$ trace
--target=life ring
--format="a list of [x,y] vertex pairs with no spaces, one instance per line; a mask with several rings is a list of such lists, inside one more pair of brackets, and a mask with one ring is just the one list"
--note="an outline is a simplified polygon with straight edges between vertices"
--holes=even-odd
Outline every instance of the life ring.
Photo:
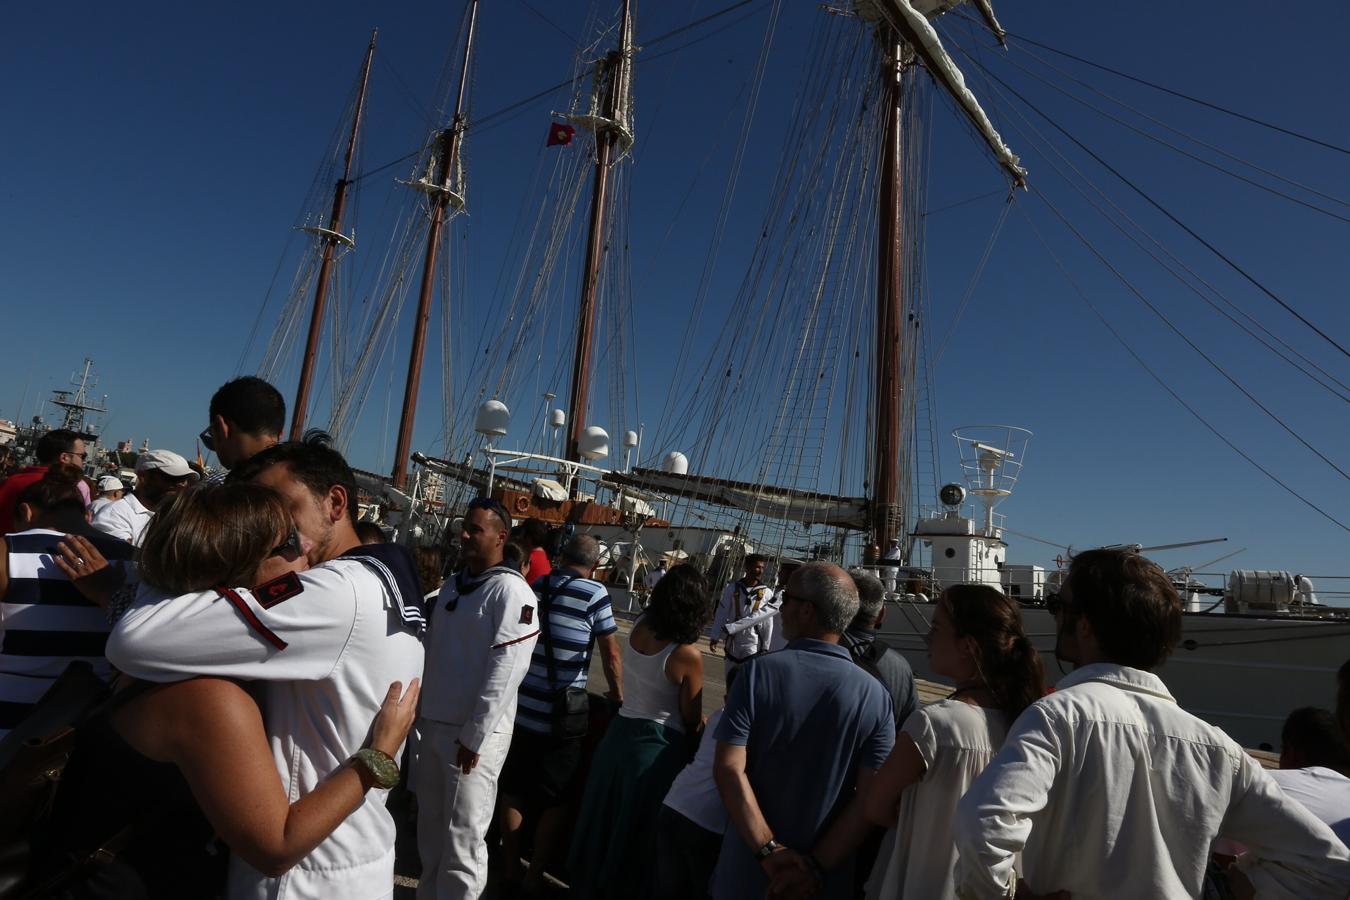
[[526,496],[522,495],[516,498],[513,505],[516,513],[523,514],[529,510],[530,506],[530,498]]

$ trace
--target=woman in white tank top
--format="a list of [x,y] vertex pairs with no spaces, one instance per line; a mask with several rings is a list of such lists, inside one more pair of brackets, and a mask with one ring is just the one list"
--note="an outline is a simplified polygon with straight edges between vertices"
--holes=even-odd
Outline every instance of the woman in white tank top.
[[814,850],[820,867],[827,869],[846,864],[871,827],[888,827],[866,887],[868,900],[903,898],[950,900],[955,897],[951,876],[956,859],[952,830],[958,801],[1002,744],[1006,731],[1022,710],[1045,694],[1042,662],[1024,633],[1019,606],[994,588],[982,585],[955,585],[941,594],[926,641],[931,670],[954,681],[958,690],[949,698],[913,712],[903,723],[890,756],[871,781],[865,795],[856,796]]
[[693,566],[683,565],[672,568],[656,585],[645,611],[624,643],[624,703],[595,751],[569,858],[573,896],[627,898],[645,895],[655,865],[655,818],[668,789],[694,749],[702,724],[702,655],[695,644],[711,616],[711,599],[706,580]]

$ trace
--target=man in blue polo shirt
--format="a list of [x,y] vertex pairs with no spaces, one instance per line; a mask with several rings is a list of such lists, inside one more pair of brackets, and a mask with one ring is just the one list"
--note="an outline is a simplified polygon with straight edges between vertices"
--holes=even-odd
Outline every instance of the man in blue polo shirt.
[[[500,777],[500,823],[509,881],[520,881],[519,835],[525,809],[538,815],[530,864],[522,879],[526,893],[543,890],[543,868],[556,845],[570,793],[581,764],[588,709],[585,694],[592,646],[598,644],[608,688],[604,695],[616,702],[622,702],[621,652],[607,588],[591,578],[600,556],[600,543],[590,534],[572,536],[561,553],[561,566],[531,585],[539,599],[540,637],[535,647],[528,672],[519,688],[514,738]],[[577,707],[571,716],[566,712],[569,695]]]
[[[735,830],[726,835],[710,887],[714,900],[763,897],[772,879],[792,870],[817,868],[807,853],[856,789],[862,791],[893,748],[895,731],[890,698],[877,680],[855,664],[838,642],[860,607],[857,591],[848,573],[833,564],[814,562],[802,566],[790,577],[779,614],[789,642],[785,650],[754,658],[742,666],[728,696],[723,717],[716,731],[715,780]],[[822,881],[820,897],[851,898],[853,866],[842,865],[827,873],[813,872]]]

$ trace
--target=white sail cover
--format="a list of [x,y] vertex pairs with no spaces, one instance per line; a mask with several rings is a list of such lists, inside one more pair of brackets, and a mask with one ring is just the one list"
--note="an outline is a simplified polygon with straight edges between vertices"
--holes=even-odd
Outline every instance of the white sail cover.
[[747,511],[766,517],[859,530],[868,528],[868,501],[864,498],[854,498],[696,475],[682,475],[646,468],[635,468],[629,473],[611,472],[604,477],[606,481]]
[[[983,137],[996,158],[1019,186],[1025,186],[1026,170],[1019,165],[1019,159],[1004,142],[973,94],[966,86],[963,75],[942,45],[938,35],[929,20],[960,4],[961,0],[856,0],[857,14],[866,19],[880,19],[888,23],[923,61],[928,70],[953,97]],[[1001,33],[987,0],[979,0],[977,4],[997,35]]]

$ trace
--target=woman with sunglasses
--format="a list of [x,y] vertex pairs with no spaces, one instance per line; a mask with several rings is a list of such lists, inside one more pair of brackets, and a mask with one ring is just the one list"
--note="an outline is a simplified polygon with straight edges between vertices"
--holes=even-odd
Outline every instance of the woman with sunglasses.
[[[227,679],[204,677],[164,684],[126,684],[78,733],[76,749],[64,774],[45,842],[39,841],[46,878],[68,882],[46,895],[70,897],[215,897],[223,880],[223,854],[207,852],[214,833],[245,863],[268,876],[281,876],[322,841],[364,801],[380,761],[392,763],[413,722],[420,685],[415,678],[404,693],[395,681],[371,727],[368,748],[332,773],[314,790],[292,802],[277,770],[257,703],[243,687]],[[204,486],[169,500],[152,521],[139,559],[141,580],[184,604],[222,603],[233,585],[264,585],[306,568],[305,549],[279,494],[252,482]],[[94,851],[116,845],[112,861],[96,858]]]
[[[955,897],[951,874],[956,858],[952,828],[959,799],[1000,748],[1008,728],[1027,707],[1045,694],[1043,668],[1038,654],[1026,636],[1018,604],[991,586],[966,584],[949,587],[939,597],[926,640],[930,670],[957,685],[951,697],[915,711],[903,722],[891,754],[873,779],[867,795],[856,797],[817,847],[814,857],[826,869],[842,864],[870,828],[877,825],[889,827],[867,885],[867,900],[914,897],[948,900]],[[784,890],[774,896],[800,896],[793,891]]]

